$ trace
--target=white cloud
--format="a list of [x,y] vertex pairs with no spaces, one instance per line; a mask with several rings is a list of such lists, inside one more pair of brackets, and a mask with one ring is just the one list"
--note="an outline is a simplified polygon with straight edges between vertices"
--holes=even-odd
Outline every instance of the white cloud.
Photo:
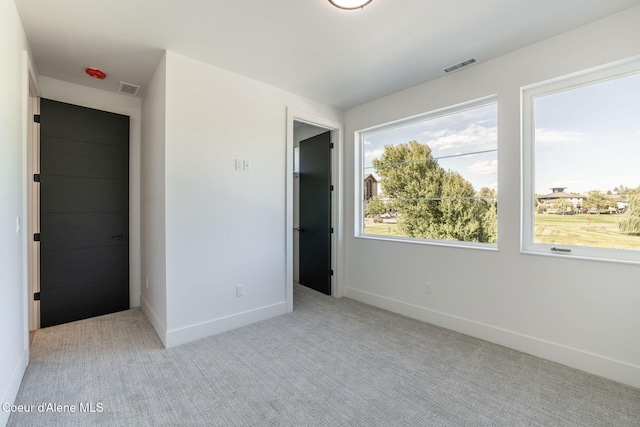
[[467,170],[473,174],[484,175],[496,174],[497,172],[498,160],[482,160],[484,161],[479,161],[468,166]]
[[444,136],[451,131],[447,128],[439,130],[435,131],[427,130],[428,131],[423,131],[420,135],[425,137],[429,139],[440,138]]
[[581,141],[583,135],[581,132],[571,131],[558,131],[550,130],[542,128],[537,128],[535,131],[535,139],[536,143],[544,142],[547,143],[555,143],[570,142]]
[[497,141],[497,129],[495,126],[487,127],[475,123],[462,130],[458,131],[453,131],[447,130],[435,132],[424,132],[423,135],[432,139],[425,142],[433,149],[446,149],[467,146],[472,144],[491,143]]
[[378,158],[384,153],[385,149],[383,148],[377,148],[373,150],[367,150],[364,152],[364,156],[365,160],[371,160],[377,158]]

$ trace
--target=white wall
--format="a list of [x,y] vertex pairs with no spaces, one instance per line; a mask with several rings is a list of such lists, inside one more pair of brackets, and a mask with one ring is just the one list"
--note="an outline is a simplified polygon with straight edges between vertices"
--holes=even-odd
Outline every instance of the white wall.
[[[379,306],[626,383],[640,388],[640,266],[545,257],[520,253],[520,87],[591,67],[640,54],[640,6],[495,59],[352,109],[346,112],[346,236],[346,296]],[[354,144],[353,131],[493,94],[498,94],[499,167],[499,251],[492,251],[369,240],[354,237]],[[432,282],[432,294],[425,294],[424,287],[426,281]]]
[[[25,52],[28,48],[25,35],[13,1],[7,0],[0,0],[0,266],[0,404],[14,401],[28,361],[28,335],[25,276],[24,272],[26,243],[25,225],[26,211],[26,139],[28,86]],[[6,425],[9,414],[0,410],[0,425]],[[21,222],[21,231],[17,232],[17,219]]]
[[165,210],[165,130],[166,100],[166,60],[164,56],[144,92],[141,161],[141,213],[142,237],[141,252],[142,268],[141,275],[142,287],[141,306],[162,341],[166,344],[167,321],[166,282]]
[[130,155],[129,162],[130,166],[129,181],[129,244],[130,272],[129,276],[130,300],[130,307],[139,307],[141,290],[140,275],[140,156],[141,134],[141,99],[66,82],[40,75],[39,80],[40,96],[44,98],[100,110],[130,116]]
[[[341,111],[259,82],[167,51],[166,58],[166,199],[167,345],[171,346],[284,313],[286,309],[285,264],[286,128],[286,108],[290,107],[341,122]],[[250,160],[251,172],[235,171],[235,159]],[[244,297],[236,297],[236,285],[244,285]]]

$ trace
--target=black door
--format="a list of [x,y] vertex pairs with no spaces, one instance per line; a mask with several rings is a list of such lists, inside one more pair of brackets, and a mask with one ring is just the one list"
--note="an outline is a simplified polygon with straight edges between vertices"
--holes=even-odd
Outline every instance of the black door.
[[301,284],[323,293],[331,295],[331,203],[331,136],[330,131],[300,142],[299,188],[300,192],[299,201],[299,280]]
[[41,99],[40,206],[41,327],[45,327],[123,310],[129,308],[128,202],[129,196],[129,117],[49,100]]

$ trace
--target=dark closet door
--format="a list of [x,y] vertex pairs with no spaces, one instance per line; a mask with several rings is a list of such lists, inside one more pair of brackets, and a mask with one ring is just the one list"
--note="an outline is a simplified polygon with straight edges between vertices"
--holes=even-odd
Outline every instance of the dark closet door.
[[41,327],[45,327],[128,309],[129,305],[129,251],[128,247],[129,175],[129,117],[49,100],[41,99],[40,203],[41,299],[40,305]]
[[330,131],[322,134],[300,142],[299,191],[299,224],[300,228],[299,241],[299,280],[300,284],[331,296],[331,181],[331,136]]

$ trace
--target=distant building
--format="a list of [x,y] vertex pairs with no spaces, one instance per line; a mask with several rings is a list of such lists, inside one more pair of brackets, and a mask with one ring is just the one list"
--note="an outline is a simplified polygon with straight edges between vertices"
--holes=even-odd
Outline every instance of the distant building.
[[621,196],[617,194],[611,195],[611,196],[616,202],[616,207],[615,207],[618,212],[623,213],[628,208],[629,204],[629,203],[626,197]]
[[549,194],[537,197],[537,203],[544,205],[548,209],[552,209],[553,206],[558,200],[563,199],[569,202],[574,210],[578,210],[582,209],[583,203],[587,196],[575,193],[569,193],[565,192],[566,187],[558,187],[550,189],[553,191]]
[[378,182],[372,174],[367,174],[364,178],[364,197],[366,201],[378,195]]

